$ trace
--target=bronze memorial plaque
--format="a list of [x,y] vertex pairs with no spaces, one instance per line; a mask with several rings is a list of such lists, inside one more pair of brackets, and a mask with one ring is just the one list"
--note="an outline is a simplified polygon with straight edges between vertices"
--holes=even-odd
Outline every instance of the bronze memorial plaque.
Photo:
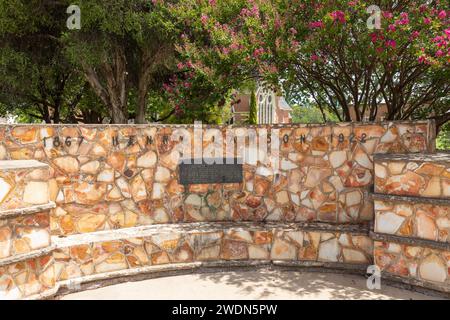
[[231,159],[203,159],[201,164],[196,164],[193,158],[190,164],[188,163],[179,163],[179,183],[183,185],[196,184],[234,183],[239,183],[243,182],[243,167],[241,163],[238,163],[238,159],[235,158]]

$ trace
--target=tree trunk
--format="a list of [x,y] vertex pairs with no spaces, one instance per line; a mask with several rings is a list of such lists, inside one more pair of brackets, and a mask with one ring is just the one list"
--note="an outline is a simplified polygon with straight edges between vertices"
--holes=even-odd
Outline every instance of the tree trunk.
[[142,124],[146,123],[145,115],[146,113],[147,93],[146,89],[145,92],[141,92],[141,90],[139,87],[138,98],[138,102],[135,120],[136,125],[137,124]]
[[[113,53],[114,55],[112,61],[109,61],[105,58],[98,71],[91,66],[83,63],[83,67],[86,78],[96,94],[108,109],[113,124],[124,124],[128,123],[128,109],[127,100],[128,92],[126,63],[126,59],[123,47],[117,46]],[[102,84],[100,77],[103,78],[105,85]]]
[[124,106],[119,102],[115,101],[111,101],[111,104],[109,105],[109,109],[112,121],[112,123],[117,124],[127,124],[128,122],[128,113],[126,109],[126,105]]
[[[149,87],[151,80],[151,74],[154,62],[158,57],[158,53],[151,55],[150,50],[142,49],[141,54],[139,67],[138,82],[138,102],[135,119],[135,123],[139,124],[143,124],[147,121],[145,120],[146,112],[147,100]],[[162,51],[162,47],[160,50]]]

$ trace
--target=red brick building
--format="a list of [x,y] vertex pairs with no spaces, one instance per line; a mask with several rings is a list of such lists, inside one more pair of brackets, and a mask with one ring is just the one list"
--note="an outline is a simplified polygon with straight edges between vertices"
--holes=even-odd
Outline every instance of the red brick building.
[[[256,92],[257,106],[257,116],[258,124],[266,124],[289,123],[293,122],[291,114],[292,109],[286,101],[284,97],[269,89],[268,89],[259,86]],[[237,103],[232,106],[232,118],[230,121],[231,124],[242,124],[248,119],[250,108],[250,99],[251,93],[246,92],[237,95],[236,98]]]

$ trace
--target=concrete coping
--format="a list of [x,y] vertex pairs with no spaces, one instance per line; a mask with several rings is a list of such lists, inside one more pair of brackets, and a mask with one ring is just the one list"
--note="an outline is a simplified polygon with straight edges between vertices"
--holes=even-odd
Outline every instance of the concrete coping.
[[[405,120],[388,120],[384,121],[371,121],[347,122],[310,123],[307,124],[303,123],[277,124],[265,124],[242,126],[244,125],[215,125],[203,124],[203,128],[259,128],[271,127],[274,128],[301,128],[326,127],[332,125],[336,127],[355,126],[387,125],[393,125],[400,124],[398,125],[424,124],[433,123],[433,121],[427,120],[422,120],[413,122]],[[129,128],[146,129],[154,127],[157,128],[193,128],[195,124],[163,124],[159,123],[137,124],[57,124],[27,124],[0,124],[0,127],[7,127],[11,128],[20,127],[34,127],[38,128],[49,127],[77,127],[101,129],[114,128],[114,127],[121,128]]]
[[23,169],[44,168],[48,168],[49,166],[50,165],[34,160],[0,160],[0,170],[6,171],[13,170]]
[[374,154],[374,161],[381,160],[397,161],[420,162],[424,162],[441,163],[450,164],[450,153],[435,153],[429,154],[419,153],[415,154],[412,153],[408,154]]
[[36,250],[22,254],[12,256],[0,259],[0,266],[8,265],[11,264],[26,260],[37,258],[43,256],[44,256],[52,252],[52,251],[56,248],[52,245]]
[[438,198],[426,197],[408,196],[392,195],[375,193],[371,193],[370,198],[374,200],[389,202],[398,202],[417,203],[421,203],[435,205],[446,206],[450,206],[450,198]]
[[48,203],[40,205],[35,205],[27,207],[18,208],[6,210],[0,210],[0,219],[2,219],[14,217],[24,215],[28,215],[52,209],[56,207],[56,204],[53,202],[48,202]]
[[273,229],[282,229],[282,231],[309,231],[350,233],[356,235],[369,235],[369,225],[333,225],[318,223],[264,223],[242,222],[213,222],[209,223],[201,222],[196,223],[168,224],[159,224],[103,231],[65,236],[52,236],[51,243],[58,248],[64,248],[77,245],[125,239],[144,237],[166,233],[166,234],[183,232],[189,234],[207,232],[221,232],[230,230],[261,231],[267,231]]
[[450,251],[450,243],[424,239],[415,237],[408,237],[388,234],[382,233],[370,232],[370,238],[375,241],[392,242],[403,244],[410,246],[417,247],[422,247],[439,250]]

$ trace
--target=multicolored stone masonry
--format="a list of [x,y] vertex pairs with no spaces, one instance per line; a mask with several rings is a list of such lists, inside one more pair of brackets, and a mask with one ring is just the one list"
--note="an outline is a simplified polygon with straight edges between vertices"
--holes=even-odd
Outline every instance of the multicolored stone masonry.
[[38,298],[45,297],[47,292],[54,294],[55,285],[54,260],[51,253],[37,258],[32,258],[6,265],[0,265],[0,300],[11,300],[35,297]]
[[386,197],[374,196],[375,218],[375,222],[374,231],[379,233],[396,235],[400,236],[417,238],[450,243],[450,200],[442,201],[437,201],[433,199],[432,201],[413,201],[405,198],[388,196]]
[[0,176],[0,210],[3,211],[11,210],[33,206],[47,204],[49,200],[49,189],[48,187],[49,173],[48,165],[34,161],[2,161]]
[[450,292],[450,154],[440,154],[418,155],[375,155],[375,194],[373,194],[375,217],[374,232],[371,237],[375,240],[374,261],[386,273],[404,279],[411,283],[445,292]]
[[[133,125],[30,125],[0,126],[0,159],[36,159],[50,166],[48,192],[57,205],[51,216],[51,230],[54,235],[68,235],[156,224],[210,221],[269,221],[292,222],[312,221],[332,223],[363,223],[373,220],[373,207],[368,195],[373,182],[373,153],[421,153],[434,151],[433,122],[387,122],[378,124],[350,123],[330,125],[293,125],[246,127],[206,127],[195,132],[195,126]],[[251,156],[258,155],[256,163],[244,165],[244,182],[235,184],[179,185],[178,180],[178,166],[182,140],[170,139],[175,130],[186,130],[193,139],[199,136],[204,151],[221,140],[225,141],[222,156],[238,157],[245,148]],[[277,160],[271,152],[255,148],[247,137],[253,135],[263,137],[258,143],[264,147],[268,144],[279,145]],[[239,141],[243,137],[244,148],[227,148],[227,132],[231,132]],[[211,129],[216,131],[216,139],[206,132]],[[195,156],[195,140],[190,149]]]
[[375,193],[408,196],[436,198],[450,198],[450,154],[438,154],[422,155],[377,155],[375,158]]
[[401,244],[393,242],[374,241],[374,259],[376,264],[382,270],[390,274],[401,277],[405,279],[411,279],[416,280],[413,284],[426,287],[445,292],[450,292],[450,251],[427,248],[419,245],[416,246],[412,245]]
[[347,231],[305,231],[297,226],[281,225],[264,226],[250,223],[195,223],[194,226],[173,225],[164,229],[153,226],[130,228],[121,236],[108,232],[98,232],[84,237],[79,235],[69,237],[71,240],[61,240],[54,254],[57,279],[61,281],[79,278],[109,272],[160,265],[206,261],[263,260],[307,261],[352,264],[365,266],[371,264],[373,247],[371,239],[366,235],[357,234]]
[[[0,161],[0,191],[0,299],[40,298],[54,295],[60,287],[70,288],[72,284],[158,271],[162,268],[190,268],[194,265],[218,263],[222,266],[257,263],[334,267],[363,270],[375,262],[385,273],[445,292],[449,292],[449,206],[446,188],[447,159],[428,158],[426,167],[416,159],[434,151],[434,122],[388,122],[375,124],[351,123],[328,125],[290,125],[247,127],[215,127],[148,125],[0,125]],[[243,183],[180,185],[178,168],[180,161],[186,160],[186,153],[192,158],[243,158]],[[402,189],[416,197],[405,199]],[[184,136],[174,139],[179,129],[185,132]],[[390,155],[393,153],[408,154],[408,157]],[[374,231],[368,230],[375,217]],[[256,146],[250,137],[259,137]],[[371,195],[374,183],[377,194]],[[434,192],[433,202],[427,198]],[[198,153],[199,141],[203,151]]]
[[56,205],[49,201],[48,183],[49,175],[49,165],[32,160],[24,161],[0,161],[0,299],[16,299],[43,295],[54,288],[56,279],[54,272],[50,230],[50,211]]

